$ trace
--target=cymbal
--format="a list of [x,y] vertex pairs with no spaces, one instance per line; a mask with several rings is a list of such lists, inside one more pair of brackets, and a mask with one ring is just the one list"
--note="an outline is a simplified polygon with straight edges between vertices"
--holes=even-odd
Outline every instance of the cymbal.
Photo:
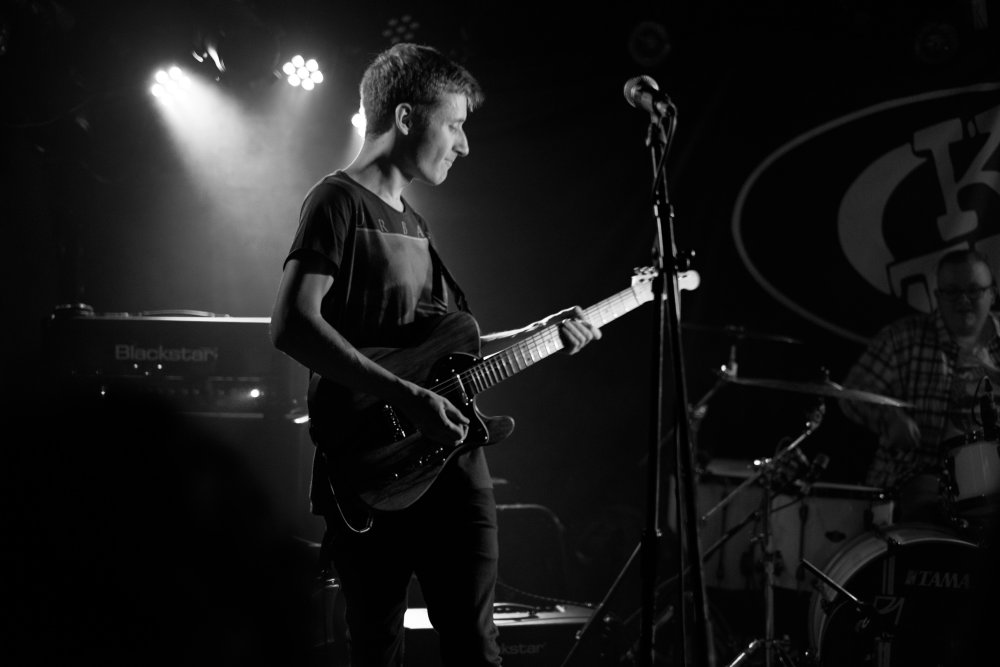
[[901,408],[912,407],[911,404],[889,397],[866,391],[848,388],[829,380],[817,383],[799,382],[762,378],[748,378],[736,376],[723,372],[722,377],[731,383],[747,386],[775,389],[840,399],[853,400]]
[[803,344],[800,340],[787,336],[749,330],[745,327],[741,325],[708,325],[696,323],[682,323],[682,328],[690,330],[721,334],[737,340],[756,340],[794,344]]

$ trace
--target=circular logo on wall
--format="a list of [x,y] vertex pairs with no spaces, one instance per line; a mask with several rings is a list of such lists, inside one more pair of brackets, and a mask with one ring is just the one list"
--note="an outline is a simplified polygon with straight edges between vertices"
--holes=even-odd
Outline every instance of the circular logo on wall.
[[861,343],[890,320],[909,312],[934,309],[935,270],[939,257],[956,248],[973,247],[989,255],[996,273],[1000,265],[1000,82],[962,88],[934,91],[884,102],[827,123],[791,140],[763,160],[743,185],[733,213],[733,235],[740,257],[755,279],[771,296],[801,316],[838,335]]

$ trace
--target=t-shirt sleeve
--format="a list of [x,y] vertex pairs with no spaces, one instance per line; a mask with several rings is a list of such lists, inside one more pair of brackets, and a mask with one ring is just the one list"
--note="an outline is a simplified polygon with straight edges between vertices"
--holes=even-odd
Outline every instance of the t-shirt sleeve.
[[304,199],[300,212],[298,228],[285,261],[309,253],[317,253],[331,262],[334,273],[339,270],[351,224],[352,214],[355,205],[349,192],[337,183],[321,182],[313,187]]

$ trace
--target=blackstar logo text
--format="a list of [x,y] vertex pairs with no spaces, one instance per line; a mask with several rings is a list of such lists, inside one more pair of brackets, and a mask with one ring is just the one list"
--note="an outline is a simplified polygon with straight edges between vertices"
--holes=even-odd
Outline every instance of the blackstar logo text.
[[210,363],[218,360],[219,353],[217,347],[200,347],[196,348],[180,347],[165,347],[161,345],[156,347],[137,346],[133,344],[115,344],[114,349],[115,361],[140,362],[173,362],[196,363]]

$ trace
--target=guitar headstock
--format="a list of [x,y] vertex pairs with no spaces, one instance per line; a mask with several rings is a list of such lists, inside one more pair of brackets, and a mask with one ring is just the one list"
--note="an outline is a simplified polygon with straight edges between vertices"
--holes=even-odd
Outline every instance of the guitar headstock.
[[[653,299],[652,288],[652,282],[657,273],[656,267],[635,267],[631,282],[631,286],[638,300],[642,303]],[[678,273],[678,286],[679,290],[693,291],[700,285],[700,277],[697,271],[687,270]]]
[[636,298],[640,303],[644,303],[653,299],[652,286],[652,281],[657,276],[657,271],[655,267],[648,266],[646,267],[636,267],[633,271],[633,275],[631,281],[631,287]]

